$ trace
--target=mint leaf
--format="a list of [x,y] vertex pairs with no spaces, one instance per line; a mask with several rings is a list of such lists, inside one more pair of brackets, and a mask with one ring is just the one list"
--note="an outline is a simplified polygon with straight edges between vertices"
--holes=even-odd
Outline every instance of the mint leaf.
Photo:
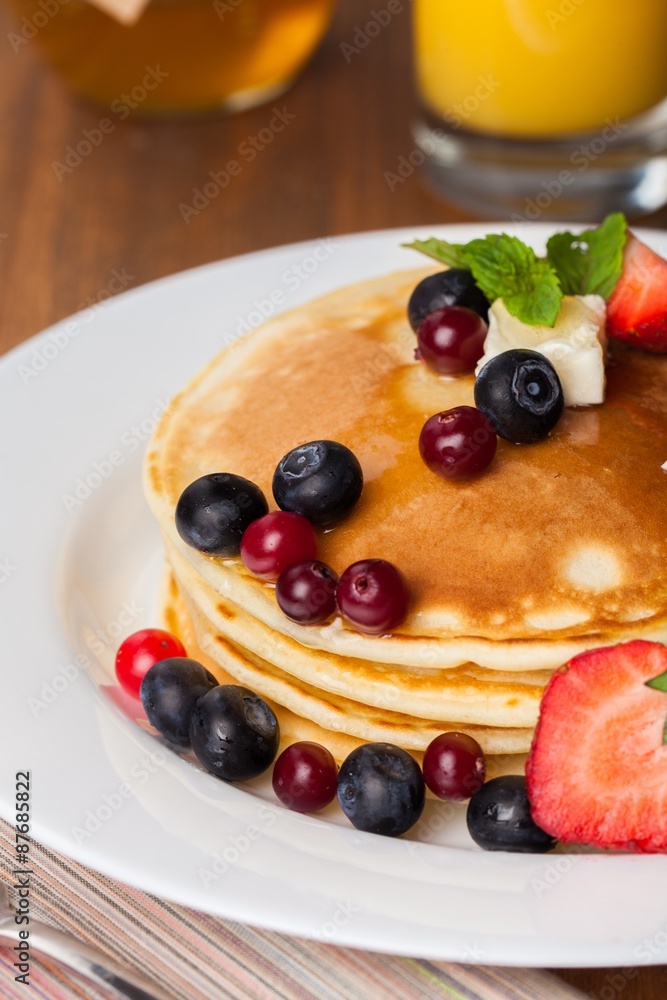
[[532,325],[554,326],[560,309],[562,294],[556,275],[546,260],[538,258],[533,250],[516,237],[505,234],[493,235],[471,241],[460,249],[462,256],[467,260],[476,282],[490,301],[502,297],[509,312],[523,322]]
[[455,244],[451,244],[443,240],[432,237],[425,240],[416,240],[411,243],[401,244],[407,248],[414,249],[440,262],[452,267],[461,267],[469,270],[470,268],[463,258],[460,253],[461,245]]
[[661,674],[653,678],[646,682],[646,686],[665,692],[667,692],[667,670]]
[[434,237],[404,245],[417,250],[449,266],[462,267],[471,271],[478,285],[490,301],[502,297],[509,312],[523,322],[532,325],[554,326],[560,309],[562,294],[556,275],[548,261],[538,258],[533,250],[516,237],[505,234],[492,234],[465,244],[451,244]]
[[547,258],[557,275],[563,293],[567,295],[581,294],[581,290],[586,282],[586,270],[585,251],[572,244],[575,239],[571,233],[563,232],[552,235],[547,242]]
[[562,289],[565,295],[598,294],[607,299],[613,292],[622,270],[622,254],[627,235],[627,223],[622,213],[613,213],[607,217],[599,227],[576,234],[565,232],[556,234],[547,241],[547,258],[557,275]]

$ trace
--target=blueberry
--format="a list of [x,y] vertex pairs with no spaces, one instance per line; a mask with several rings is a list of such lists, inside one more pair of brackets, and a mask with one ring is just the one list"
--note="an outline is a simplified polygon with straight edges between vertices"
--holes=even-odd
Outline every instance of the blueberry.
[[336,523],[347,515],[359,499],[363,486],[363,473],[357,457],[346,447],[334,441],[320,440],[301,445],[293,449],[282,458],[275,471],[273,479],[273,493],[277,504],[283,510],[301,514],[315,525],[326,526]]
[[228,557],[238,554],[243,533],[250,523],[268,513],[268,504],[261,490],[252,482],[240,476],[229,473],[217,473],[203,476],[187,486],[181,495],[176,506],[175,519],[178,533],[186,543],[204,553]]
[[452,268],[424,278],[414,289],[408,303],[408,318],[413,331],[417,333],[422,320],[435,310],[450,306],[462,306],[470,309],[488,321],[489,301],[477,285],[470,271],[462,268]]
[[532,818],[527,794],[525,777],[520,775],[499,776],[484,784],[470,799],[467,811],[467,824],[469,832],[476,844],[486,850],[501,850],[526,853],[543,853],[552,849],[557,841],[535,824]]
[[357,829],[389,836],[399,836],[416,823],[422,813],[425,797],[425,785],[420,767],[411,755],[399,747],[386,743],[368,743],[354,750],[342,764],[339,774],[337,793],[339,803],[348,818]]
[[497,355],[484,365],[476,380],[474,390],[475,405],[487,416],[498,436],[515,443],[534,443],[546,437],[555,426],[563,412],[564,400],[561,383],[554,367],[548,359],[540,353],[523,349],[513,349]]
[[192,716],[190,737],[193,749],[199,761],[211,773],[224,781],[244,781],[255,777],[265,771],[275,759],[279,745],[280,733],[278,721],[270,706],[260,697],[245,687],[234,685],[221,685],[210,691],[199,700]]
[[157,662],[146,673],[141,683],[140,697],[150,723],[168,740],[180,746],[187,747],[190,743],[189,732],[191,719],[197,700],[219,684],[216,680],[198,661],[184,657],[171,657]]

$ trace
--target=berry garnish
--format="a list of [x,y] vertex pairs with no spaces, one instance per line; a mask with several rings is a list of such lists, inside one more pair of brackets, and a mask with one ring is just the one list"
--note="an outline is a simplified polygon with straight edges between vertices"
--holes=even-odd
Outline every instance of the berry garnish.
[[471,797],[484,783],[486,768],[484,752],[478,742],[469,735],[458,732],[450,732],[439,735],[430,743],[425,752],[423,762],[423,771],[426,784],[431,791],[440,798],[445,800],[462,801]]
[[370,634],[382,634],[390,632],[402,622],[407,614],[410,599],[408,590],[402,575],[392,563],[378,558],[356,562],[346,569],[339,581],[336,594],[339,608],[344,618],[359,631]]
[[462,306],[472,310],[486,321],[488,319],[489,301],[477,285],[469,269],[451,268],[446,271],[440,272],[425,278],[414,288],[408,303],[408,316],[411,327],[416,334],[424,318],[430,313],[448,306]]
[[556,843],[553,837],[538,826],[532,817],[526,789],[526,779],[521,775],[510,775],[495,778],[483,785],[470,799],[467,810],[467,824],[470,835],[478,846],[491,851],[500,850],[525,853],[543,853],[552,849]]
[[635,347],[654,352],[667,352],[667,261],[650,249],[630,233],[624,248],[622,273],[607,306],[607,331],[610,337],[622,340]]
[[268,513],[268,505],[262,492],[255,484],[240,476],[228,473],[206,475],[191,483],[182,493],[177,504],[175,517],[178,533],[186,543],[204,553],[228,557],[238,555],[242,536],[250,523]]
[[667,647],[654,642],[636,640],[619,646],[596,649],[580,654],[553,675],[542,698],[540,716],[526,768],[528,791],[534,820],[562,842],[647,852],[667,852],[667,748],[665,744],[667,711]]
[[460,306],[451,306],[436,310],[425,317],[418,330],[418,348],[415,354],[416,358],[423,359],[427,366],[440,374],[454,375],[473,371],[484,352],[484,344],[488,329],[486,322],[476,313],[470,309]]
[[388,743],[368,743],[352,751],[343,763],[339,773],[337,794],[339,803],[348,818],[357,829],[389,836],[400,836],[417,822],[423,810],[425,798],[424,780],[420,767],[412,756],[403,749]]
[[564,400],[561,384],[555,369],[545,356],[533,351],[522,349],[513,349],[495,356],[481,370],[476,380],[474,390],[475,404],[488,418],[496,433],[501,437],[514,443],[534,443],[546,437],[555,426],[563,412]]
[[198,701],[193,714],[190,729],[192,747],[199,761],[210,773],[224,781],[244,781],[256,777],[269,767],[277,753],[280,735],[278,721],[271,707],[260,697],[245,687],[234,685],[221,685],[210,691]]
[[180,746],[187,747],[190,742],[189,732],[191,719],[195,706],[199,699],[213,688],[217,687],[218,683],[211,673],[195,660],[183,657],[172,657],[158,662],[149,669],[141,682],[140,693],[142,703],[151,724],[168,740]]
[[316,624],[324,621],[332,615],[336,608],[336,586],[339,579],[332,569],[322,562],[310,560],[293,564],[283,571],[276,584],[276,596],[279,607],[288,618],[300,624]]
[[281,753],[274,766],[272,782],[274,791],[282,803],[290,809],[304,813],[315,812],[325,807],[332,802],[336,795],[337,783],[337,768],[334,758],[328,749],[314,742],[305,741],[292,744]]
[[141,682],[149,669],[156,663],[167,658],[186,656],[186,650],[177,638],[164,630],[152,628],[138,631],[127,637],[118,649],[115,660],[115,669],[117,678],[123,690],[135,698],[139,698]]
[[431,471],[447,479],[462,479],[478,474],[489,466],[495,455],[497,444],[496,434],[485,415],[478,409],[463,405],[436,414],[427,420],[420,433],[419,448],[422,459]]
[[315,559],[317,554],[317,540],[315,532],[309,521],[301,515],[283,511],[274,511],[252,522],[246,530],[242,538],[240,552],[242,560],[248,570],[261,579],[275,582],[286,568],[294,563]]
[[301,514],[314,524],[324,526],[335,524],[347,515],[358,501],[363,487],[363,473],[358,460],[351,450],[339,443],[325,440],[311,442],[294,448],[281,459],[275,471],[273,479],[273,492],[277,505],[283,510]]

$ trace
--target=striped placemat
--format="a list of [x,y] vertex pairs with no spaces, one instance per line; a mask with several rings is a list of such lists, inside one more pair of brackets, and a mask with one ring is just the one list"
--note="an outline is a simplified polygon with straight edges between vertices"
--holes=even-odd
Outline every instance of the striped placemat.
[[[178,906],[105,877],[33,842],[31,849],[31,918],[47,922],[106,953],[115,961],[159,985],[176,1000],[412,1000],[439,998],[462,1000],[578,1000],[585,995],[542,970],[485,968],[362,952],[255,929]],[[14,981],[15,971],[10,947],[0,947],[0,995],[7,1000],[25,1000],[27,995],[52,1000],[107,1000],[104,994],[52,962],[32,957],[30,965],[30,988]],[[0,862],[4,881],[10,887],[14,856],[14,830],[0,821]],[[17,899],[9,890],[13,905]]]

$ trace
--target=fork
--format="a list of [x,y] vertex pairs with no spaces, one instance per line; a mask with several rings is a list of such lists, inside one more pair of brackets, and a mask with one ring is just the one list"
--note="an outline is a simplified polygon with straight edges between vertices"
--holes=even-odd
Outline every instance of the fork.
[[[29,925],[29,950],[41,953],[66,966],[93,983],[103,987],[113,996],[125,1000],[174,1000],[159,988],[150,984],[112,962],[101,952],[81,942],[76,938],[31,918]],[[19,936],[19,926],[14,922],[15,911],[10,907],[9,896],[6,885],[0,881],[0,943],[23,943]]]

